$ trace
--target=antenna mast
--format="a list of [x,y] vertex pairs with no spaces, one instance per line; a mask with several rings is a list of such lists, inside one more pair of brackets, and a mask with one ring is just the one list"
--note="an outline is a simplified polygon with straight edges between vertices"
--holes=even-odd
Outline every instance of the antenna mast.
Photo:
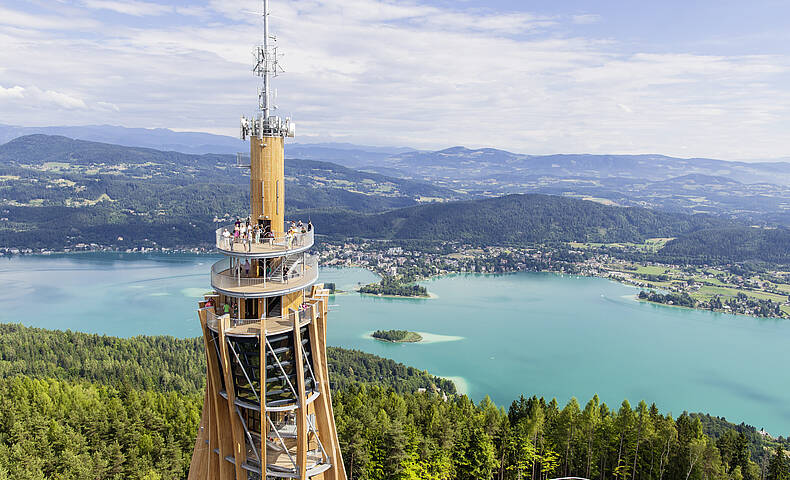
[[[269,111],[270,107],[269,100],[269,76],[271,72],[276,76],[277,70],[276,46],[272,51],[270,56],[269,43],[268,22],[268,0],[263,0],[263,33],[262,50],[257,56],[263,60],[262,69],[260,62],[256,65],[256,74],[263,77],[262,96],[259,103],[259,108],[262,112],[265,119],[269,117]],[[273,71],[270,71],[270,61]],[[259,45],[258,50],[262,49]]]
[[241,138],[245,139],[249,136],[257,136],[261,138],[268,136],[293,137],[295,132],[295,125],[288,117],[283,121],[280,117],[272,114],[272,91],[270,83],[271,77],[275,77],[284,70],[279,65],[275,35],[269,35],[269,0],[262,0],[263,35],[261,44],[257,45],[253,50],[254,63],[253,68],[253,73],[262,79],[258,87],[258,113],[250,118],[242,116],[241,121]]

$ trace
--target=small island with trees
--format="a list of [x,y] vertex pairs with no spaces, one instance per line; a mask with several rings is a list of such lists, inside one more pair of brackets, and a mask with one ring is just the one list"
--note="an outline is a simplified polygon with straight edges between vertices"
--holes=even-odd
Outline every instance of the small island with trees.
[[418,333],[405,330],[376,330],[372,335],[374,339],[395,343],[416,343],[422,341],[422,336]]
[[362,286],[358,291],[364,294],[381,295],[403,297],[429,297],[428,291],[425,287],[415,284],[403,283],[390,276],[384,276],[380,282]]

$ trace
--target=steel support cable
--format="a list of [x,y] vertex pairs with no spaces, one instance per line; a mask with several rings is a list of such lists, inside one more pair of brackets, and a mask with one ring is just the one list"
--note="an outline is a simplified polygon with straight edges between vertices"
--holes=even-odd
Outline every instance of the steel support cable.
[[297,465],[289,451],[282,437],[274,424],[268,414],[266,417],[268,422],[280,441],[284,452],[285,452],[293,466],[295,471],[299,470],[298,469]]
[[227,342],[231,349],[244,375],[247,380],[250,387],[257,401],[260,403],[260,398],[257,392],[254,387],[250,378],[240,359],[229,338],[228,337]]
[[244,419],[238,406],[234,405],[236,411],[242,424],[244,430],[248,440],[252,449],[255,454],[259,464],[262,464],[261,457],[259,451],[255,447],[255,445],[246,423]]
[[278,357],[275,353],[268,339],[266,339],[266,344],[268,348],[274,357],[277,364],[280,369],[294,396],[294,398],[298,399],[298,395],[290,380],[288,375],[285,371]]

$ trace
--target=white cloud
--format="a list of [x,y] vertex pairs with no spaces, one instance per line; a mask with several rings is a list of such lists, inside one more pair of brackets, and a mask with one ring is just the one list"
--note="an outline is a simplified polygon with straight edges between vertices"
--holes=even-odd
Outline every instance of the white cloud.
[[108,102],[98,101],[100,102],[96,102],[96,106],[100,109],[110,111],[119,112],[120,108],[116,105],[112,103]]
[[51,11],[46,13],[40,12],[33,14],[17,10],[6,8],[0,5],[0,25],[5,25],[19,29],[63,30],[75,30],[95,27],[98,23],[84,18],[74,18],[64,19],[63,17],[53,16]]
[[91,106],[83,99],[76,96],[58,91],[42,89],[34,85],[25,87],[17,85],[9,88],[0,87],[0,101],[5,99],[9,105],[18,105],[22,106],[26,109],[41,109],[48,112],[59,110],[73,110],[106,109],[118,111],[118,107],[110,103],[104,102],[97,102]]
[[9,99],[13,98],[16,99],[20,99],[24,97],[24,93],[25,89],[19,85],[13,87],[7,88],[0,86],[0,99],[6,98]]
[[131,0],[116,1],[114,0],[83,0],[83,4],[87,7],[93,9],[101,9],[108,10],[127,15],[138,16],[155,16],[174,12],[174,8],[170,6],[155,3]]
[[[634,151],[705,156],[766,158],[790,150],[790,81],[790,59],[781,55],[708,55],[678,51],[644,53],[612,41],[573,35],[575,24],[589,22],[593,18],[545,17],[521,13],[439,8],[408,1],[354,0],[294,0],[273,2],[272,30],[278,35],[286,73],[274,80],[283,114],[292,115],[300,125],[300,139],[341,139],[354,142],[434,148],[457,144],[495,146],[528,153],[583,152],[604,153]],[[111,123],[235,134],[238,116],[255,108],[255,79],[251,73],[251,45],[260,38],[259,20],[245,11],[256,11],[258,1],[209,0],[209,4],[190,7],[192,16],[162,16],[153,28],[121,23],[102,24],[85,34],[49,30],[49,24],[0,27],[0,63],[3,67],[4,121],[22,124],[57,122],[36,115],[26,103],[55,105],[60,111],[57,123],[84,124]],[[159,4],[136,2],[125,4],[129,15],[162,15]],[[18,89],[35,83],[41,93],[20,99]],[[92,22],[97,10],[84,10],[73,21]],[[110,0],[85,0],[105,5]]]
[[583,25],[598,23],[601,19],[601,16],[596,14],[580,14],[578,15],[574,15],[571,17],[574,24]]
[[51,90],[42,90],[37,87],[31,87],[26,90],[31,94],[30,95],[45,105],[50,104],[67,110],[76,109],[84,109],[88,108],[87,104],[80,98],[60,92]]

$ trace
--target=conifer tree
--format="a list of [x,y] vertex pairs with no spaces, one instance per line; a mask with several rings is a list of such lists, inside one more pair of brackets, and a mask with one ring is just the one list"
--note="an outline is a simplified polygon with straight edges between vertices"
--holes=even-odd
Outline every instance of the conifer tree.
[[775,452],[769,464],[767,474],[767,480],[789,480],[787,460],[783,451],[781,444],[777,444]]

